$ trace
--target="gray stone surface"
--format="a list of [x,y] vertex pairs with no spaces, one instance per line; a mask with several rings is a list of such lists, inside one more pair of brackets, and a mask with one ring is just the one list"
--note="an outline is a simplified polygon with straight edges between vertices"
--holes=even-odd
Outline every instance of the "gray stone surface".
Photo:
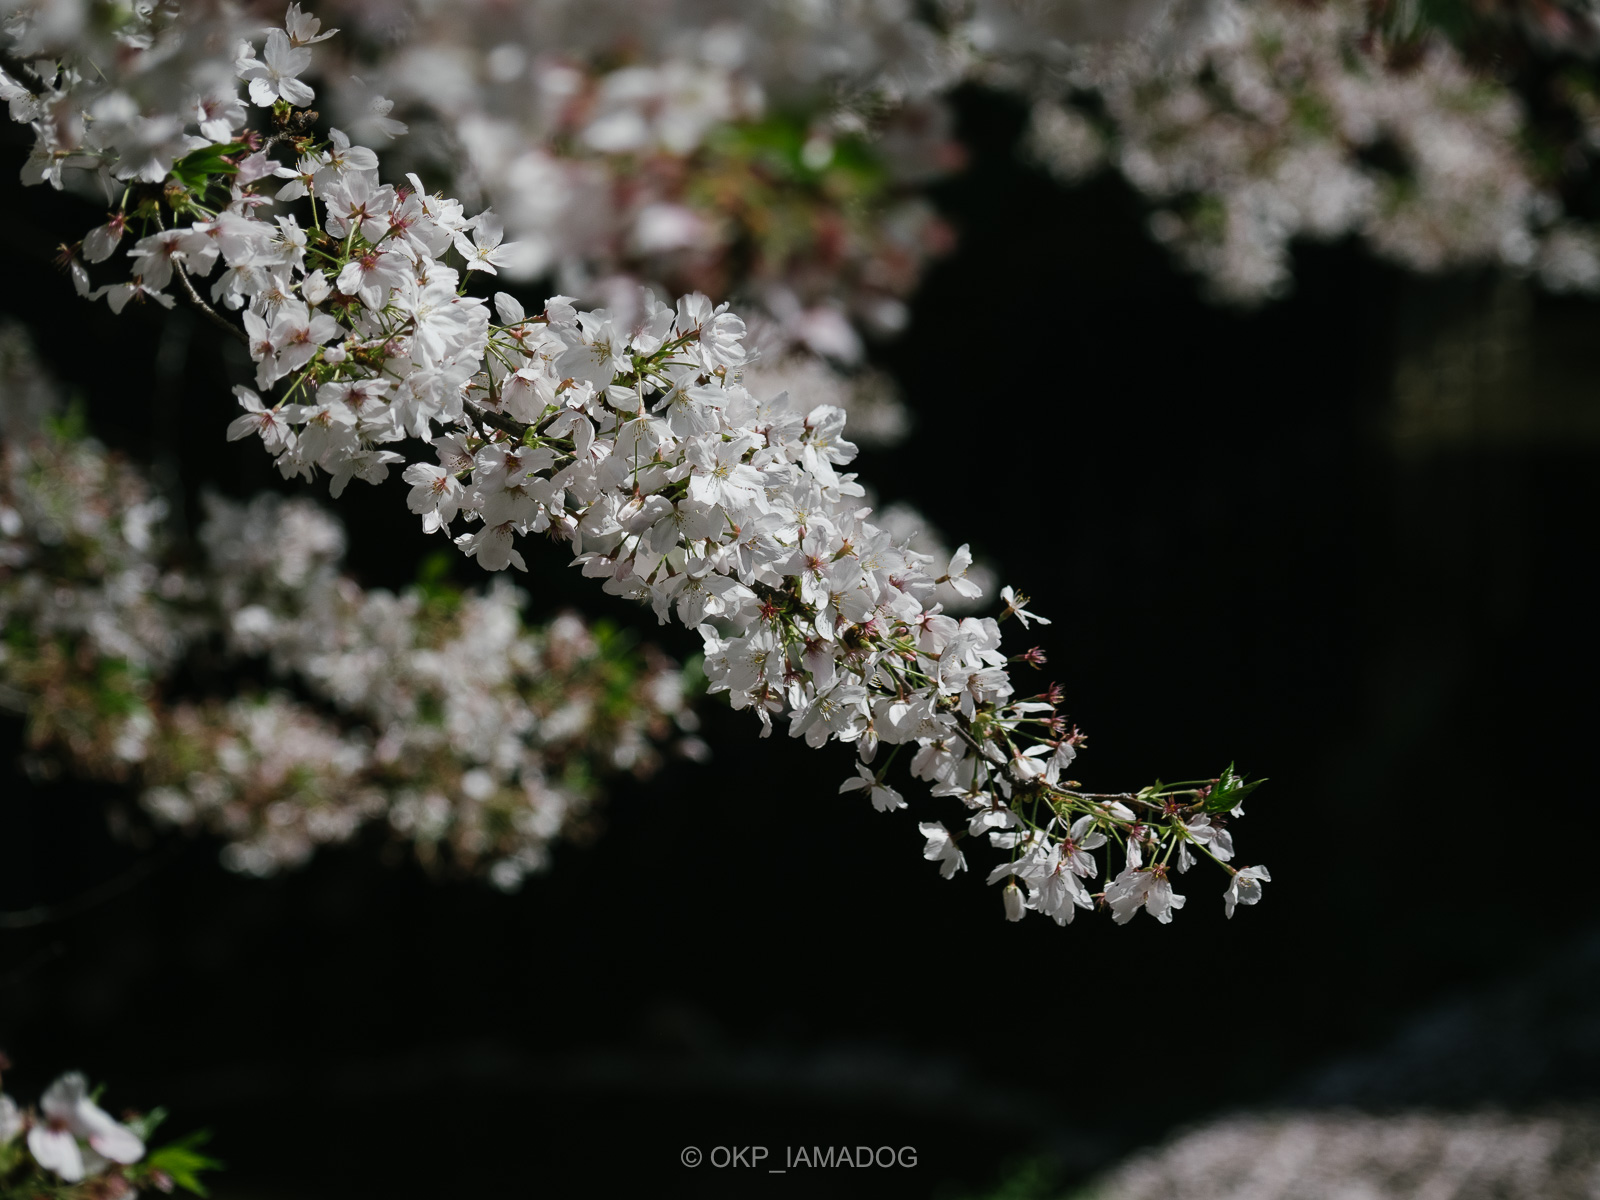
[[1086,1191],[1093,1200],[1591,1200],[1600,1196],[1600,1114],[1591,1109],[1531,1116],[1437,1114],[1415,1113],[1383,1117],[1349,1113],[1308,1113],[1234,1117],[1190,1131],[1162,1147],[1133,1156]]

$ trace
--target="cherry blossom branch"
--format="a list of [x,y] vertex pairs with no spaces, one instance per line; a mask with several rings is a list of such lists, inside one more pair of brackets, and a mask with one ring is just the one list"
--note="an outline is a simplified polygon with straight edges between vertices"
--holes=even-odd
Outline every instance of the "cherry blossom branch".
[[[503,580],[485,591],[456,588],[446,580],[449,550],[430,560],[417,584],[397,594],[363,588],[337,569],[346,537],[337,522],[313,502],[262,495],[246,506],[207,496],[197,544],[178,554],[162,522],[165,504],[139,471],[50,416],[63,406],[15,328],[0,327],[0,392],[13,399],[0,451],[0,692],[27,718],[25,761],[31,770],[136,784],[142,809],[160,825],[221,835],[223,863],[261,876],[302,864],[318,847],[384,826],[430,868],[478,875],[508,891],[546,863],[550,842],[594,816],[604,782],[625,773],[645,779],[668,752],[702,758],[689,675],[656,651],[566,613],[540,627],[523,620],[523,593]],[[177,683],[192,651],[203,644],[212,670],[261,664],[298,693],[198,695]],[[480,662],[478,671],[453,670],[457,661]]]
[[224,318],[199,296],[190,279],[187,271],[181,263],[176,263],[174,270],[178,279],[190,304],[215,326],[236,339],[248,349],[249,338],[243,329]]
[[[841,409],[755,394],[745,386],[745,321],[696,293],[667,306],[644,292],[628,317],[554,296],[533,316],[510,294],[471,295],[474,281],[496,275],[514,253],[492,211],[469,218],[458,200],[380,182],[378,155],[334,130],[325,142],[306,133],[312,90],[297,77],[309,68],[318,22],[291,5],[284,26],[239,56],[238,73],[296,155],[291,164],[234,149],[264,144],[260,134],[227,123],[227,151],[197,151],[174,163],[161,197],[175,224],[135,241],[136,278],[98,290],[115,306],[135,298],[171,303],[161,292],[177,266],[202,278],[225,266],[212,294],[242,309],[258,390],[235,388],[243,409],[228,437],[258,436],[286,478],[328,473],[336,497],[354,477],[376,483],[403,462],[410,510],[490,571],[525,567],[516,539],[541,532],[570,545],[574,563],[610,593],[633,598],[702,635],[710,689],[755,712],[766,737],[778,716],[813,748],[835,740],[855,746],[859,763],[840,791],[864,791],[881,812],[908,806],[875,759],[880,745],[914,746],[909,774],[968,809],[964,831],[923,821],[924,853],[948,877],[967,867],[961,841],[981,838],[1010,857],[988,873],[1013,921],[1031,909],[1065,925],[1079,909],[1107,907],[1121,924],[1143,907],[1163,923],[1185,902],[1171,887],[1200,845],[1230,873],[1225,908],[1259,899],[1265,868],[1234,869],[1229,820],[1253,785],[1229,769],[1199,786],[1149,786],[1122,800],[1093,795],[1061,777],[1083,739],[1062,715],[1059,689],[1019,701],[1008,669],[1014,657],[1038,666],[1043,654],[1006,655],[999,619],[1046,623],[1009,587],[1000,618],[953,618],[932,598],[940,585],[976,599],[966,545],[942,569],[868,520]],[[278,205],[302,201],[311,228],[284,214],[270,226],[257,215],[273,178]],[[1094,850],[1121,848],[1125,868],[1096,893],[1083,882],[1098,874]],[[115,246],[130,217],[122,212],[83,242]],[[391,446],[431,442],[437,462],[412,461]]]

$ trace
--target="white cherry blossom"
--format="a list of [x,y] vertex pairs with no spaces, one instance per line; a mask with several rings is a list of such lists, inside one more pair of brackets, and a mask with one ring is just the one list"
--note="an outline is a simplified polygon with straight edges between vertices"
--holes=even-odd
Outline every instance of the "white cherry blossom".
[[1225,895],[1225,913],[1230,919],[1237,904],[1254,904],[1259,902],[1262,894],[1262,884],[1271,881],[1270,873],[1265,866],[1253,866],[1240,869],[1233,875]]
[[89,1098],[87,1082],[82,1074],[74,1072],[63,1076],[49,1087],[41,1098],[40,1108],[44,1121],[30,1130],[27,1139],[28,1149],[38,1163],[70,1184],[99,1169],[96,1158],[127,1164],[139,1161],[146,1151],[143,1142],[130,1128],[111,1117]]
[[941,876],[949,879],[957,872],[966,869],[966,861],[951,835],[942,822],[926,822],[919,824],[919,830],[927,840],[923,855],[925,859],[940,863]]
[[[268,32],[262,58],[256,59],[252,46],[248,54],[241,54],[236,64],[238,76],[247,81],[252,103],[259,107],[268,108],[280,100],[296,106],[308,105],[316,97],[313,89],[299,80],[298,76],[310,67],[312,59],[310,51],[291,43],[289,35],[284,30],[274,29]],[[298,19],[299,14],[296,6],[293,15]]]

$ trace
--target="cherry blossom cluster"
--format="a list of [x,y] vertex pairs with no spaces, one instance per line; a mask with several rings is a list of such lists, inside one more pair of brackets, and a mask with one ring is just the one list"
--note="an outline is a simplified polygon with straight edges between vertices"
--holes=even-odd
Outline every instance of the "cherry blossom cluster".
[[[381,182],[376,155],[335,130],[326,139],[309,131],[305,62],[243,52],[237,67],[272,124],[178,162],[160,190],[129,189],[128,203],[84,241],[131,239],[132,279],[90,293],[131,297],[177,288],[219,324],[229,324],[199,293],[239,314],[256,373],[228,436],[259,438],[286,478],[328,476],[335,496],[354,478],[376,483],[403,462],[411,511],[489,571],[525,566],[517,539],[536,533],[568,545],[574,564],[611,594],[634,598],[702,635],[710,688],[755,713],[767,735],[778,718],[814,748],[836,740],[855,745],[860,763],[841,791],[862,790],[882,812],[907,806],[887,772],[904,750],[911,775],[967,810],[961,823],[922,822],[926,856],[948,877],[967,866],[963,844],[986,842],[1003,856],[990,873],[1011,920],[1036,910],[1062,923],[1100,902],[1125,922],[1142,906],[1164,923],[1183,902],[1171,879],[1203,856],[1227,873],[1226,906],[1258,900],[1265,869],[1235,867],[1228,821],[1251,786],[1235,774],[1115,795],[1090,793],[1065,776],[1083,738],[1061,713],[1059,688],[1018,695],[1009,668],[1041,665],[1041,651],[1003,652],[1000,621],[1042,622],[1009,587],[1000,617],[955,619],[933,597],[942,584],[975,598],[966,545],[939,566],[869,521],[841,409],[754,394],[744,383],[746,325],[737,314],[694,293],[668,306],[646,291],[625,315],[555,296],[534,312],[506,291],[485,300],[470,289],[515,258],[498,217],[425,190],[413,174],[401,185]],[[292,6],[280,46],[313,20]]]
[[902,299],[915,285],[925,260],[948,245],[949,233],[917,191],[961,161],[939,93],[960,77],[955,48],[905,0],[803,6],[759,0],[739,7],[689,0],[649,5],[548,0],[515,6],[350,3],[330,10],[349,38],[353,61],[330,80],[355,72],[363,83],[333,86],[328,108],[336,123],[360,137],[388,132],[366,116],[373,88],[392,96],[414,135],[397,146],[395,163],[446,175],[462,198],[493,205],[519,246],[504,268],[514,280],[554,273],[559,289],[619,308],[630,304],[639,284],[739,298],[763,314],[759,343],[769,355],[790,344],[853,365],[862,355],[857,330],[896,332],[907,320]]
[[[351,37],[352,54],[315,74],[325,108],[342,128],[381,142],[415,126],[394,160],[451,180],[458,194],[493,204],[519,247],[500,267],[516,280],[553,271],[561,288],[625,313],[642,281],[663,290],[739,296],[768,364],[789,355],[836,373],[839,397],[863,400],[884,419],[857,423],[863,441],[904,430],[904,411],[880,375],[861,375],[862,335],[898,331],[926,261],[951,242],[920,190],[962,161],[942,94],[959,81],[997,16],[1010,16],[1005,0],[945,6],[937,18],[908,0],[865,0],[810,6],[763,0],[740,6],[685,0],[647,7],[548,0],[490,12],[479,5],[372,4],[354,0],[333,10]],[[181,156],[228,141],[243,115],[230,81],[237,40],[261,34],[246,12],[207,0],[148,8],[93,0],[37,0],[9,5],[13,55],[49,73],[42,88],[0,77],[0,95],[38,134],[29,174],[59,185],[92,170],[109,198],[126,178],[157,180]],[[268,38],[248,81],[254,95],[269,96],[281,78],[291,80],[283,99],[311,99],[309,47],[330,34],[298,18]],[[103,236],[84,245],[89,261],[108,247]]]
[[592,824],[600,779],[624,772],[643,779],[658,768],[665,743],[691,758],[704,758],[681,672],[650,646],[637,653],[614,631],[567,612],[542,628],[529,628],[520,616],[526,593],[504,582],[470,593],[435,581],[395,594],[360,587],[337,571],[344,538],[336,521],[310,502],[263,496],[244,506],[214,500],[201,538],[209,554],[218,611],[228,614],[227,646],[240,657],[264,656],[278,675],[295,679],[340,717],[314,721],[284,697],[176,707],[172,715],[173,741],[152,747],[145,806],[182,825],[201,823],[232,838],[224,859],[235,868],[263,874],[304,859],[319,842],[343,839],[368,819],[382,819],[429,863],[441,860],[484,873],[508,891],[547,863],[549,844],[558,837],[580,835]]
[[[62,1075],[44,1091],[36,1107],[20,1107],[12,1097],[0,1091],[0,1200],[32,1200],[36,1197],[51,1197],[57,1200],[133,1200],[141,1191],[151,1189],[170,1194],[177,1186],[198,1195],[206,1194],[198,1176],[217,1165],[195,1149],[204,1136],[191,1136],[153,1150],[147,1148],[165,1113],[129,1114],[120,1122],[97,1103],[98,1090],[91,1091],[84,1074],[73,1072]],[[0,1069],[10,1066],[0,1055]]]
[[[502,269],[513,281],[552,272],[559,290],[602,305],[629,323],[640,284],[667,295],[696,291],[737,302],[749,325],[749,342],[770,363],[786,352],[855,377],[865,339],[896,333],[907,321],[905,300],[952,235],[924,198],[926,188],[965,162],[946,98],[977,66],[1047,35],[1075,42],[1142,31],[1170,0],[1103,5],[1041,5],[1019,0],[840,0],[804,5],[782,0],[669,0],[642,6],[629,0],[534,0],[509,9],[480,0],[445,6],[412,0],[336,0],[330,14],[352,40],[348,66],[325,70],[334,122],[357,136],[387,140],[402,115],[414,134],[396,145],[394,161],[450,182],[455,196],[493,206],[518,248]],[[864,446],[890,432],[845,404]],[[870,393],[884,410],[882,386]]]
[[[468,593],[435,577],[400,594],[364,589],[339,570],[345,537],[337,522],[311,502],[263,495],[245,506],[211,497],[200,535],[204,568],[182,567],[160,524],[164,506],[139,473],[89,440],[25,419],[49,414],[51,389],[29,406],[39,376],[10,331],[1,338],[4,433],[0,452],[0,704],[27,716],[31,767],[139,783],[143,808],[158,821],[225,837],[224,863],[260,875],[304,862],[318,845],[342,841],[374,822],[412,844],[423,862],[477,871],[508,890],[546,862],[550,842],[591,828],[603,778],[624,772],[644,777],[658,766],[664,744],[701,758],[682,673],[652,648],[633,649],[613,631],[565,614],[541,629],[524,623],[524,592],[506,585]],[[300,699],[279,689],[223,700],[176,691],[180,668],[199,662],[230,691],[242,675],[294,683]]]
[[[866,335],[896,331],[925,265],[950,239],[921,193],[962,161],[945,100],[953,86],[972,79],[1035,98],[1030,142],[1037,157],[1070,181],[1108,161],[1159,205],[1149,227],[1223,299],[1254,302],[1287,289],[1293,239],[1361,235],[1379,254],[1422,272],[1488,262],[1535,274],[1553,288],[1600,288],[1600,233],[1565,210],[1562,192],[1582,192],[1600,139],[1600,107],[1583,68],[1600,41],[1585,3],[1510,2],[1474,6],[1545,54],[1567,55],[1578,71],[1552,66],[1538,106],[1557,115],[1539,122],[1500,73],[1414,23],[1423,6],[1354,0],[1155,0],[1106,6],[1030,4],[1022,0],[844,0],[814,5],[676,0],[646,6],[543,0],[507,10],[406,0],[339,0],[352,51],[314,68],[310,47],[330,35],[303,17],[268,35],[247,81],[254,96],[310,102],[313,77],[336,124],[362,138],[387,140],[414,126],[393,159],[496,211],[517,248],[499,266],[514,281],[552,273],[561,289],[633,322],[638,285],[737,298],[768,363],[792,350],[853,373]],[[74,170],[110,197],[129,180],[150,182],[203,147],[226,145],[245,119],[231,61],[239,38],[262,35],[248,13],[214,1],[127,7],[104,0],[9,0],[5,35],[13,57],[43,75],[0,75],[0,98],[37,130],[29,177],[70,183]],[[109,251],[109,233],[84,244],[85,259]],[[868,394],[893,409],[880,379]]]
[[[1588,222],[1567,216],[1548,159],[1589,162],[1600,142],[1600,107],[1581,73],[1559,72],[1539,105],[1560,115],[1537,126],[1500,67],[1475,60],[1417,22],[1427,6],[1356,0],[1194,0],[1095,5],[1034,4],[1019,0],[955,0],[939,5],[749,3],[737,13],[705,0],[678,0],[612,21],[567,0],[519,6],[519,21],[485,20],[475,7],[348,1],[338,20],[363,32],[362,84],[337,89],[334,108],[347,129],[362,121],[374,81],[400,101],[421,136],[408,147],[465,194],[502,211],[529,264],[560,265],[560,289],[625,310],[635,282],[738,298],[762,350],[792,343],[846,359],[856,342],[839,314],[869,333],[895,329],[938,227],[915,243],[838,217],[862,209],[859,193],[830,217],[806,200],[819,180],[804,161],[875,162],[903,214],[921,189],[959,163],[944,99],[955,84],[972,79],[1035,98],[1030,146],[1060,177],[1073,182],[1107,160],[1161,206],[1150,228],[1225,301],[1256,302],[1289,286],[1291,241],[1359,234],[1381,255],[1420,272],[1487,263],[1533,273],[1555,289],[1600,287],[1600,237]],[[1588,4],[1509,1],[1468,6],[1503,45],[1513,26],[1543,49],[1588,57],[1600,43]],[[869,258],[832,251],[843,227]],[[774,112],[807,114],[802,125],[760,124]],[[800,250],[788,268],[782,251],[747,254],[772,242]],[[775,213],[808,213],[812,237]],[[886,215],[881,229],[912,229],[905,216]],[[733,146],[756,157],[736,166],[724,151]],[[766,189],[742,173],[750,167],[774,186]]]
[[[385,140],[406,130],[374,83],[389,80],[419,129],[399,147],[420,170],[453,172],[470,191],[497,197],[520,248],[498,266],[512,277],[553,269],[569,288],[631,305],[641,278],[759,298],[758,335],[766,350],[757,372],[775,392],[795,382],[851,413],[860,442],[891,445],[910,429],[910,416],[886,376],[863,365],[858,326],[887,331],[905,321],[901,298],[916,284],[923,260],[950,240],[914,189],[957,155],[941,109],[928,108],[926,80],[910,64],[940,57],[923,26],[900,27],[892,4],[880,14],[869,6],[845,22],[770,13],[748,25],[686,10],[670,22],[681,31],[661,44],[703,47],[694,64],[671,56],[656,74],[642,66],[585,75],[576,62],[615,58],[590,13],[541,16],[541,47],[561,28],[569,50],[533,58],[510,42],[476,45],[480,24],[462,24],[465,8],[410,16],[411,37],[394,48],[393,16],[355,6],[339,12],[366,32],[362,83],[335,66],[316,74],[333,82],[331,109],[349,126]],[[0,95],[36,132],[26,176],[114,201],[123,194],[134,154],[112,117],[162,140],[132,179],[158,179],[183,156],[188,179],[235,135],[246,111],[234,75],[243,70],[252,96],[313,95],[294,73],[311,69],[309,47],[331,37],[314,18],[295,16],[243,64],[235,62],[239,41],[263,33],[246,11],[204,3],[129,10],[102,0],[53,0],[15,8],[5,37],[38,76],[31,88],[0,70]],[[71,267],[83,293],[90,291],[86,267],[111,256],[126,230],[114,223],[87,238]],[[836,93],[848,78],[851,95],[879,97],[877,123],[846,116]],[[818,141],[761,97],[821,114]],[[518,83],[473,88],[518,53],[527,61]],[[592,89],[554,106],[549,71],[565,81],[590,77]],[[118,309],[137,294],[129,281],[96,292]],[[652,132],[637,146],[615,130],[642,121]],[[697,231],[688,243],[661,238],[687,221]],[[602,111],[614,133],[588,135]],[[917,518],[925,543],[939,541],[927,520]],[[434,81],[425,93],[414,86],[418,72]],[[171,293],[152,289],[149,299],[169,304]],[[956,612],[964,602],[951,592],[943,598]],[[473,147],[496,150],[480,164]]]
[[145,681],[172,673],[200,631],[197,615],[204,585],[167,565],[162,527],[167,507],[141,474],[88,439],[58,414],[59,398],[17,326],[0,327],[0,632],[0,705],[29,717],[29,743],[55,747],[85,774],[115,778],[142,756],[154,722],[141,697]]
[[1565,110],[1563,121],[1579,130],[1550,167],[1551,130],[1533,129],[1528,109],[1511,85],[1435,33],[1400,42],[1376,36],[1367,0],[1307,4],[1286,0],[1219,0],[1180,32],[1101,47],[1055,45],[990,65],[990,80],[1037,95],[1030,136],[1035,155],[1065,180],[1076,181],[1107,161],[1159,205],[1149,228],[1226,301],[1253,302],[1282,293],[1291,282],[1290,243],[1299,236],[1326,240],[1356,234],[1381,256],[1422,273],[1489,263],[1529,273],[1555,289],[1600,289],[1600,236],[1592,224],[1565,214],[1558,172],[1590,161],[1600,138],[1600,107],[1579,75],[1561,75],[1544,103]]
[[[0,5],[0,44],[14,64],[25,64],[20,78],[0,69],[0,99],[8,103],[12,119],[31,124],[36,142],[23,171],[23,180],[112,192],[129,183],[155,184],[165,179],[176,161],[208,146],[225,142],[246,116],[231,58],[239,39],[259,34],[261,24],[230,3],[124,4],[92,0],[5,0]],[[269,55],[293,54],[280,30],[268,46]]]

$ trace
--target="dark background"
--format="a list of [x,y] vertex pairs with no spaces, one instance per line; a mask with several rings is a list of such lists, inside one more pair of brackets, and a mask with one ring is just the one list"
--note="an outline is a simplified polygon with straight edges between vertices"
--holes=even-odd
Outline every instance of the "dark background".
[[[173,1131],[212,1128],[222,1197],[651,1194],[948,1196],[992,1186],[1017,1159],[1042,1155],[1067,1183],[1179,1125],[1229,1108],[1290,1102],[1534,1108],[1600,1091],[1600,1016],[1590,829],[1596,650],[1588,572],[1600,486],[1593,303],[1551,298],[1487,275],[1421,281],[1382,267],[1349,243],[1301,250],[1292,297],[1250,314],[1215,308],[1144,234],[1142,205],[1114,179],[1064,192],[1017,157],[1021,110],[974,91],[959,98],[971,166],[936,195],[962,239],[917,295],[911,331],[877,355],[898,380],[918,421],[909,444],[859,461],[884,500],[909,499],[1056,620],[1037,636],[1091,740],[1077,775],[1107,789],[1214,774],[1230,760],[1269,778],[1236,831],[1242,860],[1272,867],[1264,903],[1223,920],[1219,874],[1185,876],[1189,905],[1173,922],[1006,923],[978,868],[947,883],[922,858],[914,821],[834,794],[850,752],[755,738],[753,724],[714,701],[705,705],[714,761],[615,786],[605,833],[511,897],[386,861],[375,842],[320,854],[308,869],[266,883],[226,874],[208,841],[132,850],[105,832],[116,789],[30,782],[14,768],[21,723],[0,728],[0,909],[69,904],[61,920],[0,932],[0,1044],[16,1062],[6,1090],[30,1098],[65,1068],[111,1082],[110,1107],[170,1105]],[[32,329],[47,362],[88,403],[92,429],[195,499],[204,485],[238,496],[281,484],[254,443],[226,444],[235,349],[187,314],[109,312],[76,300],[41,248],[82,234],[96,215],[68,197],[15,185],[16,138],[0,160],[10,274],[0,304]],[[367,585],[402,586],[428,548],[395,480],[352,488],[336,508],[352,531],[351,567]],[[776,1177],[678,1164],[682,1147],[836,1144],[916,1146],[916,1169]],[[683,657],[697,640],[601,595],[552,553],[530,556],[533,613],[610,612]],[[104,903],[69,906],[120,879]]]

